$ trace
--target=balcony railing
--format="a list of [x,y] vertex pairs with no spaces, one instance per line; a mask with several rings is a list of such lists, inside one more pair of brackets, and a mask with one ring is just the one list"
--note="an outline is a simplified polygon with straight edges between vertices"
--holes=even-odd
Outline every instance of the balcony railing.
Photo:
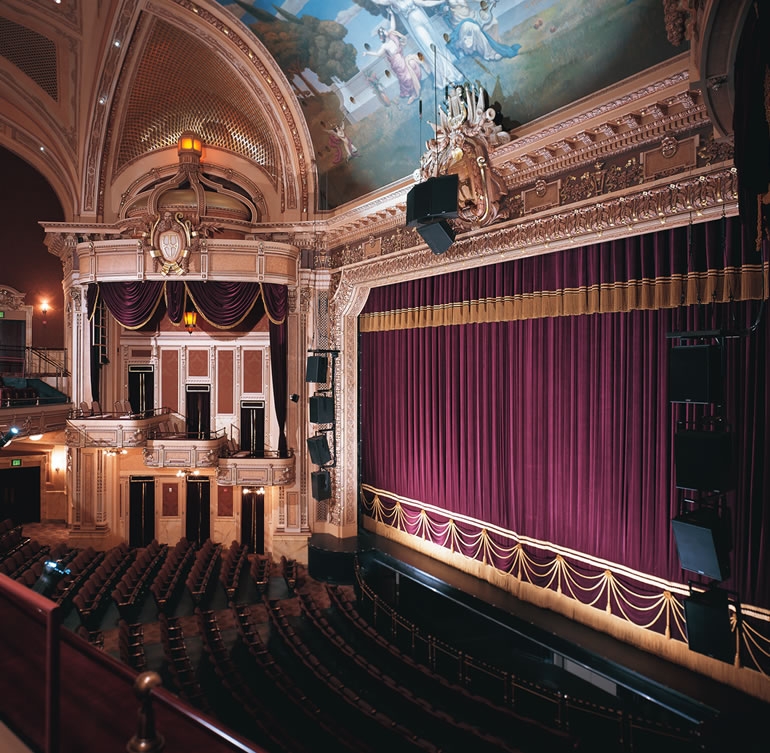
[[295,481],[295,456],[291,450],[283,456],[277,451],[269,449],[242,450],[234,440],[228,438],[226,429],[206,431],[189,431],[184,417],[165,408],[136,414],[125,401],[121,401],[112,412],[103,412],[98,404],[84,404],[72,413],[67,423],[66,441],[69,447],[113,449],[143,448],[144,465],[149,468],[197,469],[216,468],[217,482],[222,485],[287,486]]
[[0,347],[0,374],[4,374],[21,377],[39,377],[43,376],[60,378],[70,376],[67,367],[67,353],[65,349],[28,347],[15,347],[4,345]]
[[[60,609],[54,602],[5,576],[0,574],[0,658],[3,670],[0,674],[0,715],[11,730],[41,753],[65,753],[69,751],[126,751],[129,739],[133,745],[130,750],[161,750],[159,746],[137,745],[141,741],[131,737],[141,725],[143,733],[150,730],[140,717],[137,723],[136,672],[106,653],[95,648],[61,625]],[[165,753],[183,753],[202,749],[209,753],[265,753],[257,744],[241,739],[232,731],[221,727],[215,720],[183,702],[162,687],[151,690],[155,726],[165,739]]]

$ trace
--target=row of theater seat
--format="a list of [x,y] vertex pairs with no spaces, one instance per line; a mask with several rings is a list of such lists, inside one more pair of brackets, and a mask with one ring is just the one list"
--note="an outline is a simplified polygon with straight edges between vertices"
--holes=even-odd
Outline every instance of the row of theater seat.
[[[573,748],[576,741],[564,732],[524,716],[507,707],[497,705],[463,685],[452,682],[424,665],[418,663],[385,638],[357,612],[352,602],[343,596],[343,590],[327,583],[327,592],[336,611],[344,616],[357,652],[365,656],[377,666],[386,666],[400,684],[429,699],[432,705],[446,710],[463,709],[463,719],[490,735],[501,737],[513,736],[523,747],[555,751],[567,751]],[[330,640],[339,641],[334,635],[334,629],[311,600],[305,599],[303,610],[320,630],[324,632]]]
[[208,713],[213,713],[207,698],[198,680],[187,650],[185,637],[181,623],[178,617],[170,617],[161,611],[158,616],[160,629],[160,636],[166,664],[179,694],[188,701],[201,710]]
[[9,407],[13,405],[27,405],[34,404],[38,401],[39,395],[36,389],[28,386],[22,387],[13,387],[2,383],[2,378],[0,378],[0,407]]
[[42,546],[35,540],[27,539],[4,555],[5,559],[0,562],[0,572],[16,580],[23,580],[25,575],[34,570],[37,577],[30,585],[34,585],[38,577],[43,573],[44,563],[49,551],[49,546]]
[[128,550],[127,544],[123,543],[107,551],[102,561],[98,563],[72,597],[72,602],[78,611],[82,623],[90,629],[94,629],[98,626],[103,610],[110,602],[116,584],[127,569],[133,559],[133,553]]
[[222,639],[215,614],[210,611],[203,611],[196,607],[195,613],[202,640],[204,651],[217,678],[232,700],[256,728],[249,731],[250,735],[265,738],[280,750],[284,750],[283,742],[272,724],[258,695],[251,687],[232,658]]
[[290,593],[292,593],[297,585],[297,575],[298,571],[296,559],[281,556],[281,571],[284,578],[285,579]]
[[67,604],[72,598],[82,584],[103,559],[105,552],[98,552],[90,546],[84,549],[68,551],[64,554],[63,559],[69,572],[58,583],[52,597],[60,606]]
[[143,625],[136,623],[129,624],[126,620],[121,618],[118,622],[118,636],[119,654],[123,662],[129,665],[138,671],[142,671],[147,668],[147,664],[144,646],[144,642]]
[[234,599],[240,580],[240,576],[244,567],[248,561],[248,546],[237,541],[233,540],[230,546],[222,555],[219,579],[229,599]]
[[22,526],[14,526],[0,534],[0,557],[6,557],[13,553],[13,551],[28,541],[23,535],[22,530]]
[[186,585],[194,601],[198,605],[205,603],[211,587],[217,582],[213,576],[219,562],[222,548],[220,544],[216,544],[210,539],[206,539],[200,548],[195,554],[194,560],[186,579]]
[[356,710],[359,714],[345,717],[347,725],[358,731],[360,737],[364,739],[370,736],[379,738],[381,744],[384,739],[390,739],[393,749],[439,752],[440,748],[428,739],[368,702],[356,689],[350,687],[318,659],[316,655],[305,643],[286,617],[279,602],[271,601],[269,612],[271,622],[280,636],[284,644],[307,669],[318,682],[327,696],[341,700],[343,704]]
[[266,592],[272,566],[272,560],[270,555],[263,555],[257,554],[252,561],[250,567],[250,575],[257,587],[258,593],[263,594]]
[[[426,683],[423,677],[410,677],[407,682],[397,673],[398,663],[393,661],[394,657],[400,660],[400,654],[397,650],[383,661],[372,662],[368,655],[355,648],[335,629],[321,612],[310,595],[300,594],[302,614],[337,653],[338,657],[337,666],[343,666],[347,662],[364,671],[373,683],[391,691],[400,699],[408,699],[411,705],[419,709],[426,721],[432,718],[438,726],[451,730],[452,738],[459,743],[462,739],[475,750],[515,751],[506,741],[515,727],[510,720],[494,729],[492,725],[495,714],[479,715],[474,698],[463,688],[455,688],[448,692],[440,693],[443,678],[432,683]],[[556,751],[567,749],[553,744],[559,741],[548,738],[548,750]],[[415,679],[422,682],[412,683]],[[462,718],[458,715],[461,708]],[[387,668],[387,672],[380,668]]]
[[140,605],[164,559],[168,550],[168,545],[162,545],[154,538],[147,546],[140,549],[136,552],[135,558],[117,583],[112,596],[125,620],[130,623],[135,618],[137,609]]
[[199,622],[207,655],[222,686],[244,713],[252,730],[248,735],[271,750],[293,753],[313,753],[320,750],[334,749],[343,753],[374,753],[346,731],[346,725],[335,725],[334,719],[313,703],[280,667],[270,655],[249,620],[249,609],[232,606],[240,636],[247,635],[253,647],[236,660],[225,648],[214,613],[200,613]]
[[168,553],[149,589],[154,597],[159,611],[163,611],[167,603],[173,599],[177,592],[177,587],[183,583],[187,572],[195,558],[195,550],[190,541],[183,537]]

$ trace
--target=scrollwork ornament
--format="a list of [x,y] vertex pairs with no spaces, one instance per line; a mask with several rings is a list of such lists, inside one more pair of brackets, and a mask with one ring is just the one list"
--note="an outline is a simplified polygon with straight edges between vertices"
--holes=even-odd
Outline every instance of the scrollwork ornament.
[[661,146],[661,155],[666,159],[670,159],[676,155],[679,145],[676,139],[669,136],[667,136],[662,139]]

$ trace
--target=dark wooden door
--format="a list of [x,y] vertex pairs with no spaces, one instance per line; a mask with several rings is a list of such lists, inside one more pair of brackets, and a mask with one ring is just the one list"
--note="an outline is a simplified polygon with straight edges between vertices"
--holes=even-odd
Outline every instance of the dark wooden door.
[[245,489],[242,498],[241,527],[241,543],[248,545],[250,553],[264,554],[264,493],[260,493],[255,489]]
[[210,537],[210,486],[208,478],[194,478],[190,477],[187,481],[186,504],[186,536],[189,541],[199,546]]
[[155,486],[153,477],[131,477],[129,485],[129,547],[145,547],[155,538]]

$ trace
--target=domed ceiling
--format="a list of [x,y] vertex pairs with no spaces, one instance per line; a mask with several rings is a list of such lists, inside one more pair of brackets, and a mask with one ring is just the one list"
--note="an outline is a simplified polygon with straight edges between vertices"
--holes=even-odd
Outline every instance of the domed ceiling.
[[667,41],[662,0],[373,0],[286,0],[279,6],[270,0],[218,0],[219,4],[233,14],[267,47],[287,76],[304,110],[317,160],[320,209],[333,208],[411,174],[416,169],[449,86],[470,82],[483,86],[505,129],[525,124],[684,51]]

